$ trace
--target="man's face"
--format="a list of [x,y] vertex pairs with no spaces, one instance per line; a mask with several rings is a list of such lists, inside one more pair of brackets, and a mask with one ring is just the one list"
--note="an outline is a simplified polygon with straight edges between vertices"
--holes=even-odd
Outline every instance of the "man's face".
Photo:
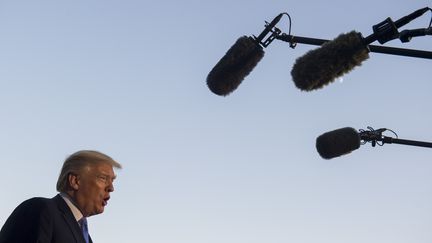
[[75,201],[85,217],[86,217],[102,213],[107,203],[110,198],[110,192],[114,192],[113,182],[116,176],[111,165],[106,163],[101,163],[97,164],[91,165],[83,169],[81,173],[77,177],[75,195]]

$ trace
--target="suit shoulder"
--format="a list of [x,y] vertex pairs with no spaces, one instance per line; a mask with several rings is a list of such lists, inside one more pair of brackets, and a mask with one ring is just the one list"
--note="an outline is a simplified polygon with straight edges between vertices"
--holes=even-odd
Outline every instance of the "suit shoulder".
[[31,219],[39,216],[46,213],[52,208],[53,203],[51,199],[39,197],[33,197],[35,198],[31,198],[24,201],[15,208],[10,217],[26,218],[30,218]]
[[51,204],[50,199],[38,197],[26,200],[16,207],[12,213],[8,218],[2,228],[0,232],[0,243],[9,242],[35,242],[28,240],[32,237],[36,237],[37,235],[38,226],[43,222],[46,222],[46,219],[49,219],[50,211],[51,206],[48,206]]
[[51,204],[51,199],[39,197],[35,197],[26,200],[20,204],[17,208],[29,209],[38,211],[39,210],[37,209],[42,210],[47,206]]

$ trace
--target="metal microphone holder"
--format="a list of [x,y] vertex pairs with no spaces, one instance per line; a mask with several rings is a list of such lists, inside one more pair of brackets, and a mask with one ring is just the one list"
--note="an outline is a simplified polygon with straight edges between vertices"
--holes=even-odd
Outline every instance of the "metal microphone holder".
[[360,130],[359,134],[360,138],[363,143],[370,142],[372,143],[372,147],[376,146],[377,142],[382,142],[377,144],[382,145],[386,143],[390,144],[394,143],[395,144],[401,144],[415,146],[432,148],[432,143],[428,142],[410,140],[395,138],[390,137],[386,136],[383,136],[382,133],[386,131],[390,131],[392,132],[397,136],[392,130],[384,128],[374,130],[370,127],[367,127],[371,130]]
[[395,138],[383,136],[381,141],[384,143],[388,143],[390,144],[392,143],[397,144],[401,144],[415,146],[432,148],[432,143],[428,142],[417,141],[402,139]]
[[[420,50],[410,49],[391,47],[380,46],[374,45],[368,45],[369,50],[372,52],[395,55],[411,57],[430,59],[432,59],[432,52]],[[330,41],[329,40],[297,36],[289,35],[283,33],[278,35],[273,38],[280,40],[290,43],[290,45],[293,49],[298,43],[321,46],[323,44]]]

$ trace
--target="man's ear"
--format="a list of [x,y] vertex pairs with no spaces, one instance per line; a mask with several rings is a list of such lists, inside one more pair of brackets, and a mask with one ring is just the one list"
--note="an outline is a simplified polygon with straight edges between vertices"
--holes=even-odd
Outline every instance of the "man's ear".
[[69,187],[74,190],[75,190],[75,191],[79,189],[79,184],[80,186],[79,176],[75,174],[71,173],[68,175],[68,179]]

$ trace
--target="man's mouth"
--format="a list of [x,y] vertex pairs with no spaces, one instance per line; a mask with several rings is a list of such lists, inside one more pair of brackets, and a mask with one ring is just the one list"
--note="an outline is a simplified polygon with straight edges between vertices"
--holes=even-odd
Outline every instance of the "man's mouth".
[[103,200],[102,205],[105,206],[108,204],[108,200],[110,199],[109,195],[107,198],[106,196]]

